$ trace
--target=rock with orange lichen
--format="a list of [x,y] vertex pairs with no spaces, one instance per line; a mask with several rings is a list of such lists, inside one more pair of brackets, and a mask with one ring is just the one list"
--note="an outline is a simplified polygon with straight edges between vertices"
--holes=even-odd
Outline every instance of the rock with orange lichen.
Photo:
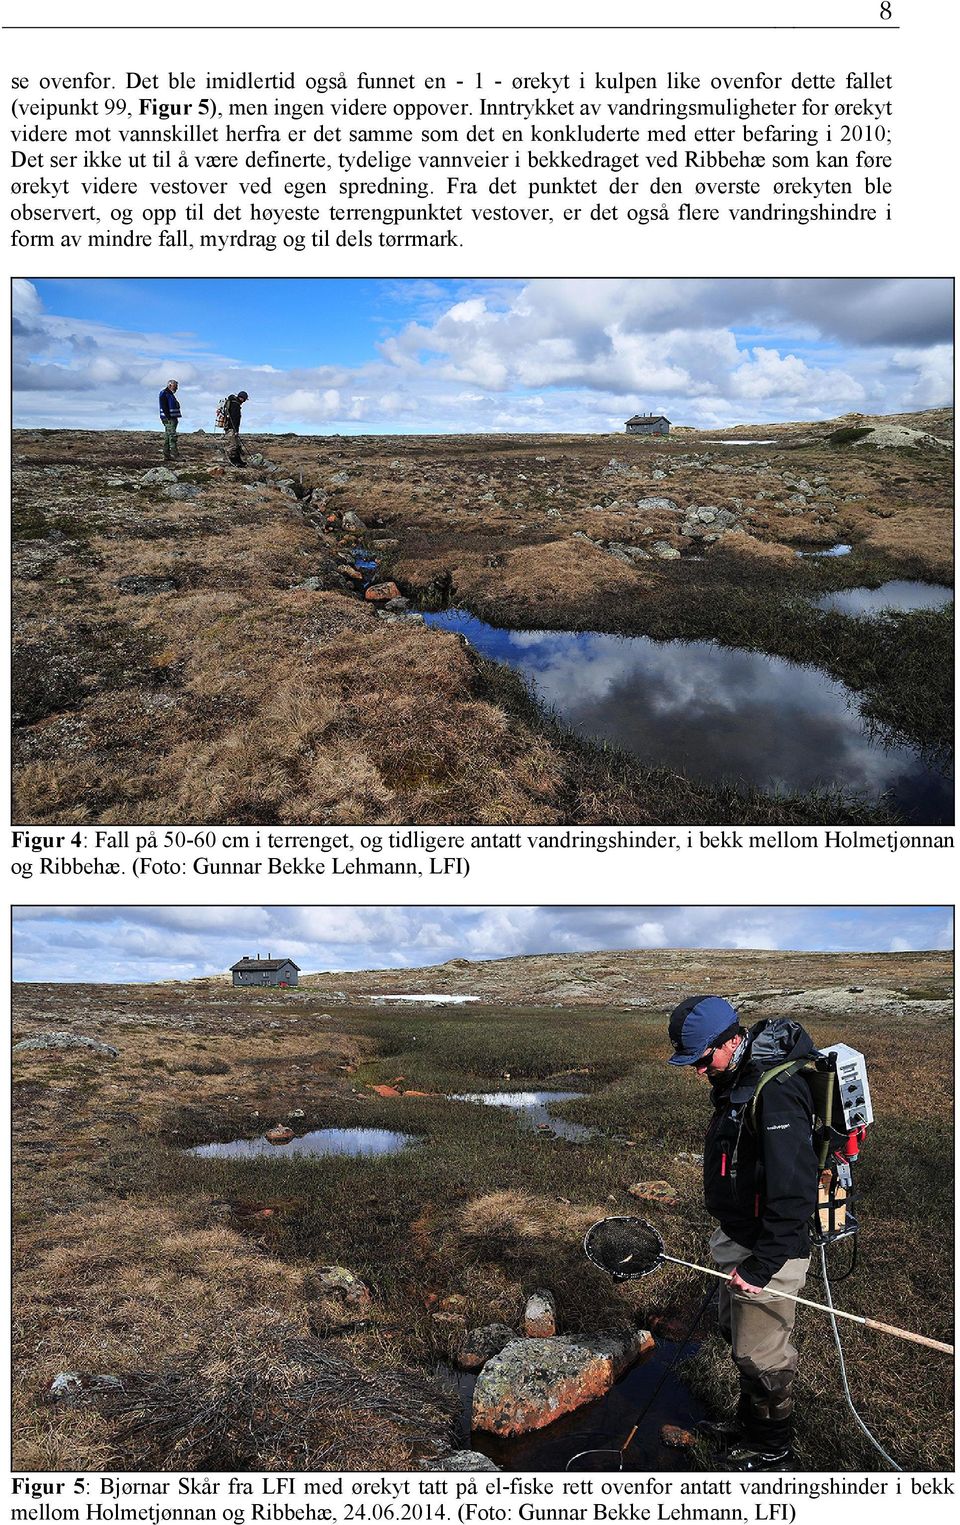
[[548,1290],[541,1289],[531,1293],[526,1302],[524,1314],[524,1334],[528,1337],[551,1337],[557,1333],[556,1304],[552,1293]]
[[660,1432],[660,1440],[666,1446],[673,1449],[690,1449],[696,1445],[696,1437],[692,1432],[677,1426],[667,1424],[662,1426]]
[[395,582],[390,581],[385,583],[372,585],[365,590],[365,598],[368,602],[379,603],[386,603],[401,596],[400,591]]
[[637,1330],[628,1335],[606,1334],[514,1340],[483,1366],[473,1394],[472,1428],[490,1431],[500,1436],[511,1436],[541,1429],[560,1417],[604,1395],[631,1364],[654,1346],[653,1338],[647,1330]]

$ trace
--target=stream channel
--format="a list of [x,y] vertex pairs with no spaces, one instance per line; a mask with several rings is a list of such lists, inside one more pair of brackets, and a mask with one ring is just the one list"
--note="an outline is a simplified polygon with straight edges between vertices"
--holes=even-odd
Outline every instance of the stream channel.
[[886,795],[903,820],[912,824],[942,824],[954,820],[951,776],[909,745],[881,742],[860,714],[855,693],[822,671],[766,654],[724,647],[711,642],[625,637],[596,632],[520,631],[498,629],[459,609],[424,614],[427,625],[461,634],[485,657],[506,664],[518,672],[543,705],[581,737],[610,742],[636,755],[645,766],[668,768],[709,784],[751,785],[768,793],[836,789],[874,804]]
[[[655,1348],[626,1372],[604,1396],[559,1419],[542,1430],[507,1439],[482,1431],[471,1431],[470,1421],[473,1393],[478,1376],[443,1364],[437,1374],[457,1391],[463,1403],[456,1430],[458,1444],[483,1453],[505,1471],[563,1471],[575,1453],[591,1448],[621,1448],[677,1351],[676,1343],[658,1339]],[[698,1345],[692,1341],[685,1349],[672,1373],[666,1379],[623,1459],[624,1471],[688,1471],[691,1466],[689,1451],[666,1447],[659,1437],[664,1423],[690,1429],[708,1414],[704,1406],[688,1391],[681,1378],[684,1361],[696,1353]],[[600,1455],[575,1461],[571,1471],[617,1469],[616,1455]]]
[[522,1126],[552,1133],[556,1136],[574,1142],[581,1142],[594,1136],[596,1130],[577,1123],[554,1117],[549,1110],[549,1104],[582,1098],[585,1093],[572,1091],[525,1091],[521,1092],[468,1093],[451,1096],[451,1100],[501,1107],[515,1111]]

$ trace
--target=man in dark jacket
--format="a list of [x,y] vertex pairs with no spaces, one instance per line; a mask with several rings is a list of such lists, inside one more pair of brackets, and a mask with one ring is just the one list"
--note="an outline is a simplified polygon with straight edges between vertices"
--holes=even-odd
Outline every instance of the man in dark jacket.
[[227,460],[231,465],[244,466],[244,461],[239,437],[241,424],[242,406],[249,396],[244,390],[236,394],[230,394],[227,399],[227,414],[228,422],[224,432],[224,441]]
[[178,381],[171,378],[159,395],[159,408],[161,421],[164,428],[164,460],[176,459],[178,455],[177,429],[181,413],[180,405],[177,397]]
[[786,1469],[792,1465],[793,1389],[799,1357],[791,1339],[797,1305],[778,1294],[800,1294],[810,1264],[810,1223],[816,1213],[819,1171],[813,1135],[813,1108],[809,1084],[801,1073],[784,1070],[760,1085],[765,1072],[816,1056],[819,1051],[801,1025],[786,1019],[765,1020],[744,1031],[732,1006],[719,996],[686,999],[670,1016],[671,1064],[694,1066],[697,1074],[711,1083],[714,1111],[704,1143],[704,1205],[718,1224],[709,1244],[715,1263],[730,1274],[729,1284],[720,1286],[720,1331],[729,1342],[740,1379],[740,1400],[734,1418],[701,1428],[726,1449],[725,1465],[736,1470]]

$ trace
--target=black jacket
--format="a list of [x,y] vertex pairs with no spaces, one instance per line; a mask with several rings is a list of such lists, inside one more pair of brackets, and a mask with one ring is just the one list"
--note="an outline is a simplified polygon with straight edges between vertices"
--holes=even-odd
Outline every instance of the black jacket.
[[813,1110],[809,1086],[802,1074],[770,1080],[759,1095],[754,1128],[749,1120],[749,1105],[764,1071],[787,1061],[816,1056],[818,1050],[800,1023],[781,1018],[758,1023],[748,1031],[746,1052],[735,1068],[713,1083],[714,1115],[707,1132],[704,1153],[704,1189],[706,1208],[729,1237],[752,1251],[737,1268],[745,1280],[763,1287],[789,1259],[810,1254],[810,1221],[816,1210],[819,1172],[813,1137]]
[[238,397],[232,394],[227,399],[227,408],[229,427],[233,432],[239,432],[241,422],[242,404]]

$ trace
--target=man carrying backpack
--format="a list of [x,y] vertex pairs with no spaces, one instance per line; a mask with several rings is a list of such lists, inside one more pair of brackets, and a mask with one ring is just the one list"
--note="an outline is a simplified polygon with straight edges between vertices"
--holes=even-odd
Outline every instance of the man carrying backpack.
[[731,1274],[729,1284],[720,1286],[719,1323],[739,1373],[740,1400],[732,1418],[699,1427],[724,1455],[719,1465],[728,1471],[787,1470],[793,1465],[793,1389],[799,1357],[791,1338],[797,1306],[778,1294],[800,1294],[809,1268],[812,1223],[818,1204],[819,1165],[814,1140],[814,1110],[811,1089],[799,1066],[820,1052],[800,1024],[784,1018],[762,1021],[745,1031],[729,1002],[713,995],[685,999],[670,1015],[669,1032],[674,1051],[669,1063],[690,1066],[711,1085],[714,1113],[706,1134],[703,1165],[705,1206],[718,1225],[709,1242],[714,1263]]
[[177,398],[178,382],[171,378],[159,395],[159,406],[160,416],[164,429],[164,460],[177,459],[178,453],[177,427],[181,414],[180,404]]
[[224,446],[228,464],[239,466],[245,465],[240,442],[240,431],[242,408],[249,396],[244,390],[236,394],[231,394],[221,401],[218,410],[218,423],[224,430]]

